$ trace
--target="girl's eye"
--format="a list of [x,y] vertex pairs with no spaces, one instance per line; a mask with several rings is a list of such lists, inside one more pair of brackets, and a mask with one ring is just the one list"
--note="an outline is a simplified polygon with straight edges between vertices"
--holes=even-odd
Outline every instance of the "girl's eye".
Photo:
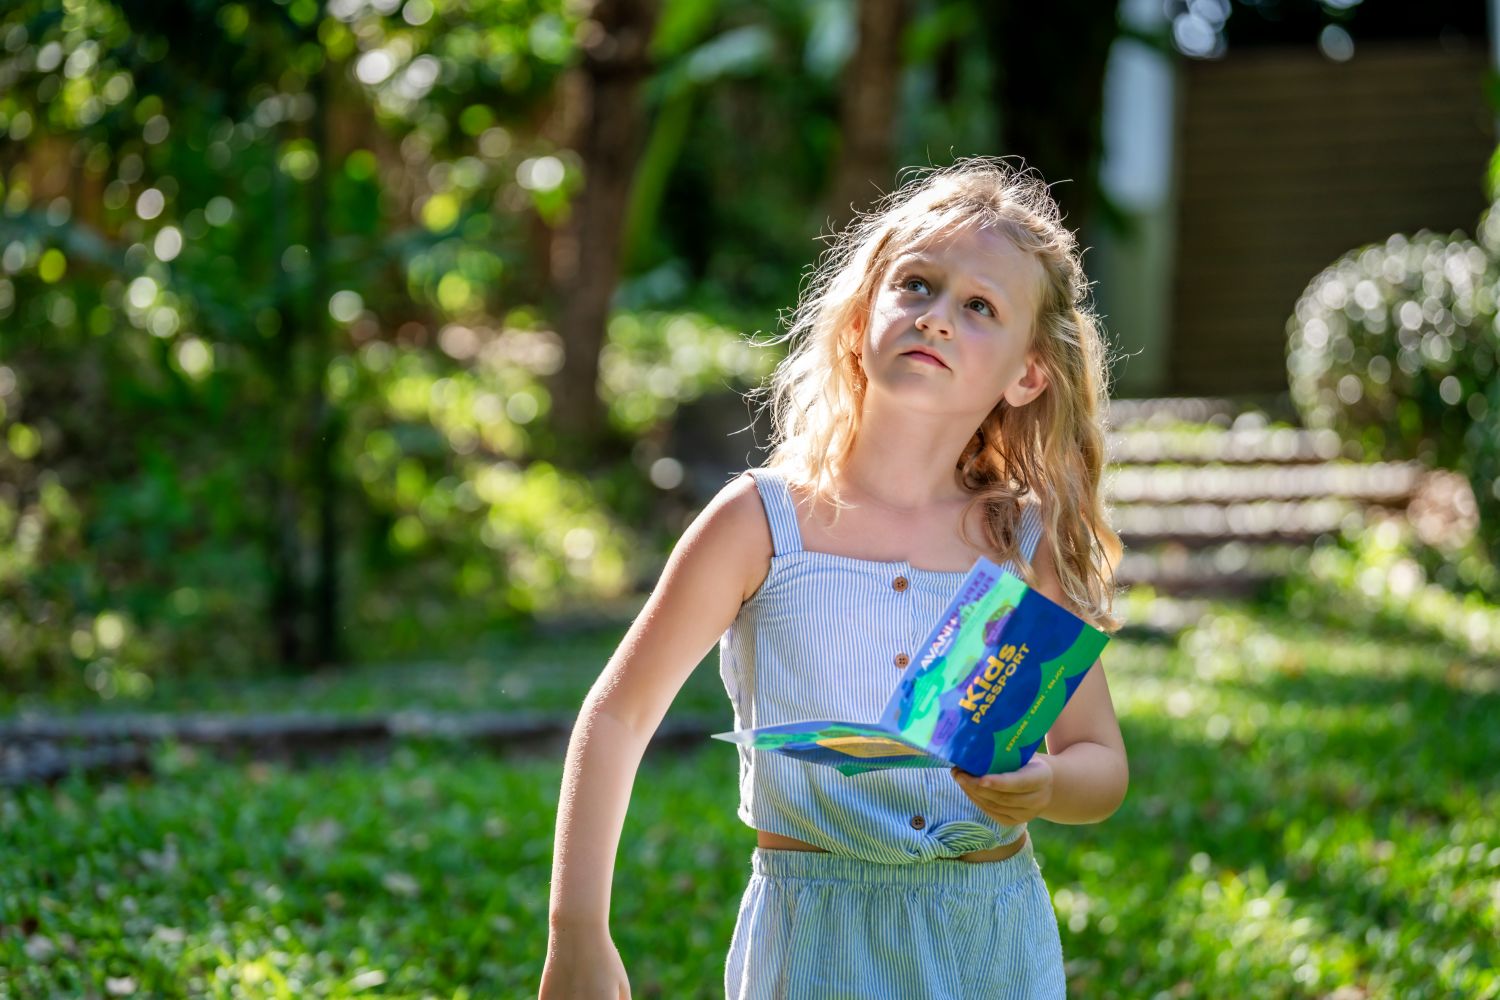
[[[918,276],[909,276],[899,280],[897,287],[904,291],[912,291],[911,284],[916,283],[927,287],[926,279]],[[996,314],[993,306],[985,299],[976,297],[970,300],[971,304],[976,302],[980,304],[987,310],[986,315],[993,318]]]

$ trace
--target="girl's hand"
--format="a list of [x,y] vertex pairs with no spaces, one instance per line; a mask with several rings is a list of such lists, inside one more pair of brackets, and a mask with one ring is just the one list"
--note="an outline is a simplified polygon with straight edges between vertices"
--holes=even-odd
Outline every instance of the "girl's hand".
[[964,793],[984,812],[999,823],[1015,826],[1035,818],[1051,804],[1053,795],[1053,769],[1042,754],[1033,756],[1022,768],[1012,772],[975,776],[954,766],[950,772]]
[[554,926],[551,930],[539,993],[539,1000],[629,1000],[631,993],[625,968],[606,928],[579,928]]

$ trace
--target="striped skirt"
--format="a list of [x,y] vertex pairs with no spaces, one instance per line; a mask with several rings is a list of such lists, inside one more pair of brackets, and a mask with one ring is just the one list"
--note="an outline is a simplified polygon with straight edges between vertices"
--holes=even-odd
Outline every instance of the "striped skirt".
[[1047,888],[1030,844],[1003,861],[974,863],[942,860],[890,866],[826,853],[755,848],[752,855],[752,874],[740,906],[725,970],[725,993],[728,1000],[894,1000],[1001,998],[1020,1000],[1065,997],[1066,985],[1059,931]]

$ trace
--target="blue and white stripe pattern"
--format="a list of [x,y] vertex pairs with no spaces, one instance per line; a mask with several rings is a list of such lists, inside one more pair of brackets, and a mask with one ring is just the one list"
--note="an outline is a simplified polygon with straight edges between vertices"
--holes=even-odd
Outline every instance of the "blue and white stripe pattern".
[[[872,561],[803,549],[795,509],[782,476],[770,469],[753,469],[753,475],[770,522],[774,551],[768,576],[720,640],[720,673],[734,708],[736,729],[810,719],[878,720],[901,675],[897,656],[912,657],[957,590],[967,571],[932,571],[901,562]],[[740,819],[751,827],[800,839],[838,855],[889,865],[928,861],[1007,844],[1021,836],[1025,828],[997,823],[976,807],[944,768],[891,769],[846,776],[831,768],[739,746]],[[1029,563],[1043,531],[1036,504],[1024,506],[1020,550]],[[1020,568],[1008,561],[1001,567],[1020,574]]]
[[744,894],[725,969],[725,996],[730,1000],[1042,1000],[1066,997],[1066,980],[1058,927],[1047,888],[1028,844],[1012,857],[996,862],[970,863],[935,861],[885,866],[834,855],[790,850],[754,850],[750,883]]

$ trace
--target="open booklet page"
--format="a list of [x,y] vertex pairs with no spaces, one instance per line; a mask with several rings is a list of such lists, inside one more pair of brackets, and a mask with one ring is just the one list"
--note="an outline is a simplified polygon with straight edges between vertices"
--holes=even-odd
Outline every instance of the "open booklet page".
[[845,774],[900,767],[958,767],[975,775],[1020,769],[1030,757],[1110,638],[987,559],[980,558],[970,570],[908,671],[901,677],[879,721],[800,720],[718,734],[713,737],[835,768]]

